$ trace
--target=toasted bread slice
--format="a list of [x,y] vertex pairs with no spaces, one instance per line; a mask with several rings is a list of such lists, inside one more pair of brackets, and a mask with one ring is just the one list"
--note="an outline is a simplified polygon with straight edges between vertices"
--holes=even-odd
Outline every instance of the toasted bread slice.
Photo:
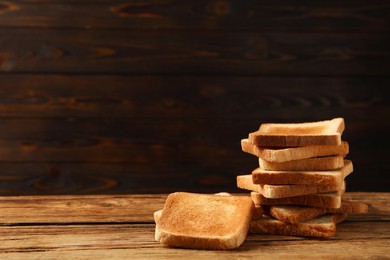
[[248,139],[242,139],[241,142],[242,151],[249,153],[269,162],[284,162],[305,159],[309,158],[326,156],[339,155],[345,155],[349,153],[349,144],[343,140],[340,145],[316,145],[299,147],[281,148],[278,149],[274,148],[267,148],[254,145],[250,143]]
[[341,145],[341,137],[345,126],[343,118],[333,118],[335,119],[315,122],[297,123],[265,123],[261,125],[258,131],[249,134],[249,142],[255,145],[266,147],[291,147],[300,146],[323,145]]
[[344,160],[344,165],[341,169],[328,171],[269,171],[258,168],[253,171],[252,174],[253,183],[258,184],[272,184],[276,185],[285,184],[290,184],[323,185],[336,186],[341,185],[347,175],[348,176],[353,170],[353,166],[351,160]]
[[282,171],[286,170],[291,171],[322,171],[339,169],[344,166],[344,156],[328,156],[326,157],[309,158],[300,160],[290,161],[279,163],[270,162],[266,161],[259,157],[259,165],[261,169],[266,170],[271,170]]
[[251,197],[254,203],[254,204],[265,205],[302,205],[318,207],[329,208],[340,208],[341,204],[341,195],[345,192],[341,190],[337,192],[327,193],[313,194],[291,197],[274,199],[270,199],[266,198],[259,193],[255,192],[251,192]]
[[263,217],[263,213],[264,213],[263,209],[261,205],[254,205],[254,208],[252,214],[252,220],[256,220],[261,218]]
[[271,205],[265,207],[265,214],[273,217],[283,222],[295,224],[303,222],[317,217],[324,214],[329,213],[357,214],[364,214],[368,212],[368,207],[365,203],[343,200],[341,201],[341,207],[337,209],[331,208],[325,208],[305,206],[291,205]]
[[253,203],[250,197],[244,196],[222,196],[181,192],[177,192],[169,195],[166,200],[164,208],[161,214],[155,212],[155,217],[157,220],[155,239],[161,243],[176,247],[204,249],[231,249],[240,246],[244,241],[247,234],[252,216]]
[[154,213],[154,219],[157,226],[158,224],[159,220],[161,217],[163,210],[162,208],[161,210],[159,210],[155,212]]
[[304,237],[330,237],[334,235],[336,231],[336,223],[341,220],[343,216],[339,216],[332,214],[327,214],[311,220],[297,224],[293,224],[287,223],[271,218],[264,218],[252,221],[251,223],[250,230],[251,233],[256,233],[278,235],[303,236]]
[[311,194],[321,193],[332,192],[340,190],[345,190],[345,181],[341,183],[341,185],[332,186],[320,185],[298,185],[300,184],[294,185],[295,184],[287,185],[280,185],[258,184],[253,184],[252,179],[252,175],[238,175],[237,178],[237,187],[248,190],[257,192],[261,194],[267,198],[281,198],[297,196]]

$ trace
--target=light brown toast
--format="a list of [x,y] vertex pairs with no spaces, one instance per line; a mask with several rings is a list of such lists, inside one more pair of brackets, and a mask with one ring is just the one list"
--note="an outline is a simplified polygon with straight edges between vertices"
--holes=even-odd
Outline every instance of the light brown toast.
[[264,210],[265,214],[273,217],[283,222],[290,223],[294,224],[304,222],[306,221],[327,213],[332,213],[355,214],[365,214],[368,210],[368,206],[364,203],[345,200],[342,200],[341,207],[337,209],[331,208],[325,208],[305,206],[289,205],[274,205],[264,206]]
[[283,198],[273,199],[266,198],[259,193],[255,192],[251,192],[251,197],[254,203],[260,205],[302,205],[318,207],[329,208],[340,208],[341,204],[341,196],[345,191],[339,191],[339,192],[312,194],[299,196]]
[[252,174],[253,183],[258,184],[272,184],[276,185],[287,184],[297,184],[331,186],[340,186],[344,180],[346,176],[350,174],[353,170],[353,166],[351,160],[344,160],[344,165],[341,169],[328,171],[269,171],[258,168],[253,171]]
[[261,194],[267,198],[281,198],[297,196],[311,194],[321,193],[332,192],[340,190],[345,190],[345,181],[341,183],[341,185],[332,186],[320,185],[299,185],[301,184],[293,185],[295,184],[287,185],[280,185],[258,184],[253,184],[252,179],[252,175],[238,175],[237,178],[237,187],[239,188],[257,192]]
[[309,158],[300,160],[290,161],[279,163],[270,162],[266,161],[259,157],[259,165],[261,169],[266,170],[271,170],[282,171],[286,170],[291,171],[322,171],[339,169],[344,166],[344,156],[328,156],[324,157]]
[[251,223],[250,230],[251,233],[256,233],[278,235],[300,236],[307,237],[330,237],[334,235],[336,231],[336,223],[343,220],[346,216],[340,216],[336,214],[327,214],[308,221],[297,224],[284,223],[284,222],[271,218],[264,217],[264,218],[252,221]]
[[250,143],[248,139],[242,139],[241,142],[242,151],[249,153],[269,162],[282,162],[298,160],[316,157],[328,156],[337,155],[345,155],[349,153],[349,144],[343,140],[340,145],[316,145],[299,147],[281,148],[278,149],[274,148],[267,148],[254,145]]
[[270,147],[290,147],[301,146],[324,145],[341,145],[341,136],[345,127],[343,118],[333,118],[335,119],[322,121],[301,123],[262,123],[258,131],[249,134],[249,142],[257,146]]
[[161,214],[155,213],[155,218],[157,221],[155,239],[161,243],[175,247],[205,249],[231,249],[240,246],[244,241],[247,234],[252,216],[253,203],[250,197],[244,196],[221,196],[206,194],[200,194],[181,192],[176,192],[168,196]]

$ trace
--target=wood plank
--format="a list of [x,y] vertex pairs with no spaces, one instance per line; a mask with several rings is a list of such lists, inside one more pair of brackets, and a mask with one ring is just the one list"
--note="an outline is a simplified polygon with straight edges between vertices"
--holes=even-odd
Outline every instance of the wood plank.
[[[202,258],[206,257],[221,258],[231,257],[238,258],[249,258],[261,255],[264,259],[294,257],[306,257],[311,254],[321,258],[331,258],[356,259],[363,255],[368,258],[380,258],[389,254],[388,242],[390,235],[390,222],[389,216],[390,208],[389,199],[390,193],[346,193],[352,198],[362,200],[370,205],[368,215],[357,215],[353,218],[348,218],[345,222],[338,224],[336,236],[326,239],[315,239],[286,236],[259,235],[249,234],[243,245],[236,250],[222,251],[174,249],[161,245],[154,240],[154,224],[148,223],[133,223],[126,222],[118,223],[98,222],[103,220],[96,217],[98,215],[105,216],[111,221],[120,215],[120,219],[124,222],[123,215],[114,208],[121,208],[130,215],[140,210],[146,215],[138,214],[139,219],[151,221],[151,214],[155,208],[161,208],[165,195],[129,195],[120,197],[102,196],[58,196],[36,197],[0,197],[0,208],[17,209],[27,213],[22,215],[28,216],[29,209],[45,208],[52,211],[56,215],[61,214],[61,218],[53,219],[53,215],[48,212],[42,215],[37,214],[34,221],[45,219],[49,221],[50,225],[44,223],[32,225],[32,223],[20,225],[0,225],[0,255],[2,259],[26,258],[31,259],[50,259],[58,257],[59,253],[71,258],[86,259],[93,257],[103,258],[115,255],[116,259],[135,258],[154,258],[191,257]],[[77,219],[81,224],[61,224],[51,223],[50,220],[59,221],[63,218],[71,218],[77,215],[86,217],[82,212],[90,212],[97,208],[96,214],[90,214],[91,220],[98,221],[93,223],[82,223],[82,218]],[[69,208],[69,214],[62,215],[61,209]],[[19,218],[20,214],[14,217],[8,217],[14,220]]]
[[380,121],[390,113],[389,96],[384,94],[387,87],[390,83],[390,77],[381,78],[375,77],[366,78],[356,77],[218,77],[164,76],[103,76],[31,75],[5,75],[0,76],[0,117],[47,118],[85,118],[97,117],[112,118],[126,118],[131,117],[154,118],[233,118],[238,119],[249,118],[258,119],[299,120],[303,119],[312,120],[343,115],[348,121],[356,119],[364,121],[376,119]]
[[[77,196],[73,195],[53,196],[18,196],[0,197],[0,225],[39,224],[49,223],[53,224],[98,223],[113,223],[117,222],[136,223],[154,223],[153,214],[156,210],[162,209],[167,195],[165,194],[134,194],[132,195],[89,195]],[[390,221],[390,206],[389,193],[348,192],[343,196],[348,199],[360,201],[369,204],[369,210],[367,215],[356,215],[349,217],[350,221],[355,222],[375,221],[380,222]],[[239,195],[248,196],[248,193],[241,193]]]
[[41,30],[33,29],[24,31],[9,29],[0,29],[0,68],[1,72],[28,73],[69,73],[84,74],[105,73],[148,74],[246,75],[355,75],[388,76],[390,68],[388,44],[389,38],[388,34],[338,33],[268,33],[232,32],[168,32],[154,31],[150,32],[119,30],[68,30],[58,31],[54,29]]
[[[169,119],[165,120],[135,119],[92,119],[88,120],[82,119],[63,120],[59,119],[6,119],[0,120],[2,127],[0,131],[0,161],[7,162],[39,161],[66,162],[149,162],[150,158],[168,160],[170,156],[176,156],[178,161],[187,162],[197,159],[202,161],[215,160],[215,158],[206,158],[213,153],[219,156],[235,157],[239,154],[246,156],[241,150],[239,142],[251,132],[255,131],[262,121],[247,119],[212,119]],[[351,155],[360,157],[365,149],[375,149],[375,153],[384,152],[390,140],[385,135],[389,130],[389,123],[367,119],[365,122],[355,121],[346,121],[346,128],[343,138],[351,144]],[[383,137],[379,140],[375,137],[379,135]],[[370,154],[365,153],[368,159]],[[384,158],[379,157],[377,162]]]
[[[235,177],[238,171],[234,172],[231,165],[223,167],[203,164],[194,165],[190,164],[181,165],[177,163],[164,164],[151,162],[143,164],[98,164],[94,163],[80,164],[74,164],[32,163],[0,164],[1,174],[0,194],[5,195],[70,194],[99,194],[148,193],[156,193],[180,191],[199,191],[206,192],[229,191],[239,191],[235,183]],[[388,187],[387,182],[380,182],[376,189],[385,189]]]
[[[0,27],[56,28],[103,29],[115,28],[145,30],[233,30],[278,32],[295,31],[336,32],[389,31],[389,20],[386,14],[390,7],[388,1],[352,1],[346,0],[333,2],[325,1],[301,1],[297,3],[285,0],[273,1],[243,1],[236,0],[195,2],[191,1],[141,1],[131,2],[122,0],[108,1],[101,0],[81,1],[16,0],[18,1],[0,3]],[[52,14],[58,14],[62,19],[57,16]]]
[[123,222],[148,223],[153,222],[153,212],[162,208],[166,198],[165,194],[148,195],[150,194],[136,195],[88,195],[76,196],[67,195],[61,196],[30,196],[0,197],[0,210],[1,214],[0,219],[0,225],[12,225],[24,223],[34,224],[41,223],[106,223]]
[[64,254],[68,257],[81,259],[95,256],[99,258],[115,255],[116,259],[127,259],[130,255],[134,258],[160,257],[169,259],[173,256],[202,258],[207,257],[219,258],[226,257],[253,257],[261,255],[269,259],[277,257],[304,257],[310,255],[327,258],[336,256],[345,259],[355,259],[362,256],[375,258],[384,256],[389,252],[388,243],[390,232],[390,222],[375,222],[363,221],[351,223],[347,222],[339,224],[335,237],[328,239],[317,239],[299,238],[287,236],[249,235],[243,245],[236,250],[228,251],[194,250],[178,249],[165,247],[154,241],[154,225],[120,225],[98,226],[48,226],[26,227],[0,227],[5,236],[2,237],[0,246],[2,259],[20,257],[38,257],[42,259],[58,256],[59,253]]
[[[0,123],[2,127],[0,131],[0,194],[56,194],[107,193],[170,192],[175,190],[236,191],[235,176],[239,174],[248,174],[259,165],[253,156],[241,152],[239,140],[259,126],[258,120],[192,119],[153,120],[131,119],[114,120],[94,119],[74,119],[70,120],[54,119],[2,119]],[[372,121],[368,119],[351,122],[347,120],[346,129],[343,139],[350,143],[351,149],[347,158],[354,162],[354,173],[348,179],[348,190],[387,191],[390,183],[386,173],[390,170],[385,156],[389,142],[389,122]]]
[[[236,176],[240,174],[248,174],[257,166],[255,158],[247,157],[238,162],[226,164],[222,162],[190,164],[180,164],[173,162],[162,163],[128,164],[123,163],[109,164],[87,163],[83,164],[75,163],[19,163],[15,164],[5,163],[0,163],[0,194],[4,195],[85,194],[110,194],[137,193],[168,193],[176,191],[211,192],[227,191],[232,192],[247,192],[236,187]],[[373,167],[369,160],[365,163],[354,162],[354,173],[347,178],[347,191],[389,191],[390,182],[386,174],[389,170],[388,166],[382,165]],[[363,157],[361,162],[365,162]]]
[[[244,158],[254,159],[254,157],[242,152],[239,143],[240,139],[246,137],[248,133],[257,129],[260,123],[256,120],[193,119],[151,120],[134,119],[130,120],[87,120],[83,119],[75,120],[4,119],[0,121],[2,128],[0,132],[0,162],[45,162],[60,163],[64,162],[135,163],[140,163],[144,164],[153,162],[157,164],[166,163],[193,163],[221,165],[228,161],[233,164],[242,163]],[[343,139],[349,142],[351,146],[349,158],[364,165],[368,162],[374,164],[374,168],[380,165],[385,166],[385,160],[381,154],[385,154],[389,143],[389,139],[386,134],[389,130],[389,123],[384,121],[380,122],[367,120],[363,122],[347,122]],[[375,152],[367,154],[367,149]],[[381,139],[375,138],[382,135]]]

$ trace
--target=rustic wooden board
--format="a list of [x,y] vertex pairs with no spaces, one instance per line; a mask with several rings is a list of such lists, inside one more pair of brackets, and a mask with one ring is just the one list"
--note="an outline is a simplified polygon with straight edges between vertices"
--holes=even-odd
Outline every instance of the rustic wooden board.
[[[388,2],[382,0],[369,2],[360,0],[352,1],[301,1],[297,3],[285,0],[249,1],[230,0],[224,1],[138,1],[134,2],[121,0],[109,1],[102,0],[78,1],[16,0],[16,1],[0,3],[0,26],[31,28],[76,28],[80,29],[119,28],[146,30],[223,30],[266,31],[270,32],[281,31],[313,31],[318,32],[385,31],[389,31],[389,21],[386,14],[390,7]],[[61,20],[53,13],[61,14]]]
[[[175,190],[236,191],[235,176],[239,174],[247,174],[258,166],[256,158],[241,151],[239,140],[258,127],[258,121],[250,119],[204,119],[200,120],[182,119],[118,119],[114,120],[96,119],[10,119],[0,119],[2,127],[0,131],[0,194],[62,194],[71,193],[75,194],[92,193],[143,193],[170,192]],[[386,173],[390,169],[384,156],[390,141],[386,137],[389,130],[388,122],[374,117],[360,122],[347,122],[346,129],[343,139],[349,141],[351,148],[348,158],[354,162],[354,173],[347,178],[347,190],[375,190],[388,191],[389,183]]]
[[0,197],[0,209],[9,212],[7,216],[0,215],[0,253],[2,259],[54,259],[60,254],[69,258],[88,259],[93,257],[122,259],[155,258],[167,259],[187,257],[192,258],[250,258],[260,256],[265,259],[306,257],[315,255],[320,258],[331,258],[356,259],[362,256],[371,259],[385,259],[389,253],[388,243],[390,238],[390,214],[389,193],[347,193],[346,196],[365,202],[369,204],[369,213],[365,215],[357,215],[349,217],[345,222],[338,224],[336,236],[326,239],[315,239],[286,236],[257,235],[249,234],[243,245],[236,250],[224,251],[190,250],[169,248],[161,245],[154,240],[154,226],[152,216],[154,210],[162,207],[166,195],[88,196]]
[[54,29],[40,30],[35,29],[27,30],[22,33],[18,30],[8,29],[0,29],[0,71],[7,72],[30,73],[69,73],[73,74],[110,73],[145,74],[248,75],[363,75],[389,76],[390,66],[388,43],[389,34],[376,34],[350,33],[346,34],[334,33],[262,33],[240,32],[202,32],[196,31],[171,33],[156,31],[151,32],[118,30],[68,30],[58,31]]
[[[179,191],[210,192],[228,191],[233,192],[246,192],[236,187],[236,175],[241,174],[249,174],[251,170],[255,168],[257,162],[251,157],[236,163],[227,165],[209,164],[185,164],[185,165],[154,163],[153,168],[148,164],[127,164],[123,163],[109,164],[85,163],[0,163],[1,179],[0,191],[2,195],[75,194],[105,194],[112,193],[116,194],[129,193],[158,193]],[[363,164],[354,163],[355,171],[347,179],[347,191],[388,191],[390,183],[385,174],[390,168],[373,167],[369,163]]]
[[[250,119],[245,120],[207,119],[198,120],[184,119],[151,120],[147,119],[119,119],[115,120],[93,119],[17,119],[0,119],[2,127],[0,131],[0,181],[0,192],[5,195],[15,193],[24,194],[109,193],[170,192],[176,189],[214,191],[222,189],[236,191],[235,176],[239,174],[247,174],[259,165],[256,158],[241,151],[239,140],[258,127],[258,121]],[[346,129],[343,139],[350,143],[351,149],[348,158],[354,162],[354,172],[348,179],[347,190],[388,190],[389,182],[386,173],[390,168],[382,155],[386,153],[389,142],[388,138],[384,138],[389,130],[388,122],[372,118],[360,122],[347,122]],[[379,140],[375,136],[383,136]]]
[[202,258],[206,257],[217,258],[235,257],[240,258],[264,257],[267,259],[299,257],[315,256],[321,258],[329,258],[356,259],[362,256],[374,259],[386,257],[390,251],[388,247],[390,228],[389,222],[375,222],[365,221],[351,222],[347,221],[338,225],[337,234],[331,239],[312,239],[283,236],[257,235],[250,234],[242,246],[236,250],[230,251],[214,251],[177,249],[165,247],[154,241],[154,225],[150,224],[139,225],[135,224],[122,225],[86,226],[44,226],[22,227],[0,227],[0,229],[5,235],[0,238],[1,259],[13,259],[21,257],[32,259],[38,258],[43,259],[58,257],[59,252],[67,257],[81,259],[96,257],[100,259],[108,257],[117,259],[140,258],[166,258],[179,257]]
[[390,111],[389,96],[384,94],[389,84],[389,3],[385,1],[302,1],[295,3],[286,0],[268,1],[195,1],[49,0],[0,1],[0,194],[55,194],[169,192],[179,189],[210,191],[222,190],[235,191],[235,175],[248,172],[258,165],[255,159],[241,152],[238,141],[265,121],[289,122],[316,120],[342,116],[346,119],[347,127],[344,137],[351,145],[350,159],[354,161],[355,173],[347,180],[350,190],[388,190],[389,185],[387,155],[389,124],[386,119]]
[[[0,197],[0,225],[17,225],[21,224],[26,225],[50,223],[48,224],[53,224],[98,223],[113,223],[117,222],[134,223],[154,223],[153,212],[162,209],[167,195],[165,194],[134,194],[132,195],[87,195],[79,196],[75,195],[49,196],[18,196]],[[349,217],[350,221],[390,221],[390,206],[389,193],[347,192],[343,198],[363,202],[369,204],[369,212],[365,215],[355,215]],[[249,196],[248,193],[239,193],[243,196]]]
[[[366,121],[376,120],[380,121],[390,113],[390,97],[383,94],[390,83],[389,77],[277,77],[220,77],[214,76],[206,77],[184,76],[114,76],[84,75],[79,76],[61,75],[14,75],[6,74],[0,76],[0,117],[45,118],[121,118],[134,117],[151,118],[157,120],[161,118],[219,118],[252,119],[257,124],[266,119],[279,120],[314,120],[336,116],[345,116],[347,123],[359,120]],[[16,124],[14,128],[0,128],[0,134],[4,131],[18,131]]]
[[163,194],[150,195],[148,194],[135,194],[133,195],[90,195],[76,196],[72,195],[56,196],[20,196],[0,197],[0,225],[7,225],[49,223],[103,223],[128,222],[137,223],[148,223],[153,222],[153,212],[162,208],[167,195]]

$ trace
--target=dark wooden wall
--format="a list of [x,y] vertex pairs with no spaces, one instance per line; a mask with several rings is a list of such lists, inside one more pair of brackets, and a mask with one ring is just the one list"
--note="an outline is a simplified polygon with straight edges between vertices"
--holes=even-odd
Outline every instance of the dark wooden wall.
[[0,2],[0,195],[32,194],[153,193],[183,190],[200,192],[239,191],[235,186],[235,176],[249,172],[257,166],[257,158],[241,152],[240,141],[263,122],[294,122],[329,119],[340,116],[345,118],[347,127],[342,138],[350,143],[350,157],[356,170],[347,180],[347,191],[390,191],[389,152],[390,139],[389,104],[390,70],[389,1],[382,0],[302,1],[275,0],[259,1],[183,1],[163,0],[137,1],[115,0],[18,0]]

